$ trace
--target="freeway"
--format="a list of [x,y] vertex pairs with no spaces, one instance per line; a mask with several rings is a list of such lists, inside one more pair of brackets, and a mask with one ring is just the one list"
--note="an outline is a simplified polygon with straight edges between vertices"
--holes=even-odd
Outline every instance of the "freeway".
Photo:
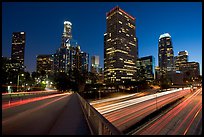
[[134,93],[126,95],[121,95],[116,97],[112,97],[104,99],[95,100],[93,101],[89,101],[90,105],[91,105],[96,108],[102,107],[105,106],[116,103],[125,101],[141,97],[147,95],[153,94],[157,92],[158,88],[154,88],[156,89],[152,89],[145,91],[137,93]]
[[158,117],[153,120],[153,122],[149,123],[139,130],[133,133],[133,135],[201,135],[202,133],[202,87],[194,92],[190,93],[189,95],[185,97],[183,101],[169,111],[163,115]]
[[190,93],[190,89],[188,88],[184,88],[186,89],[176,89],[169,91],[153,94],[144,96],[137,98],[129,99],[125,101],[124,100],[120,102],[114,103],[100,107],[96,107],[94,108],[98,111],[108,120],[114,125],[121,131],[123,131],[134,125],[136,123],[148,115],[165,105]]
[[134,94],[124,95],[120,96],[111,98],[104,99],[93,101],[90,102],[90,106],[91,104],[92,106],[97,108],[109,105],[110,104],[116,103],[132,99],[146,95],[148,93],[132,93]]

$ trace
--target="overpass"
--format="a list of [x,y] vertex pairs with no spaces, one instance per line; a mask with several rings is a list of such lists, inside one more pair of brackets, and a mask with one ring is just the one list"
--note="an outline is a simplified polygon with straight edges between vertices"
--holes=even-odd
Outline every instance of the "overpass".
[[[25,100],[21,100],[19,104],[15,105],[10,105],[11,107],[7,106],[2,112],[2,131],[3,135],[20,135],[24,134],[31,135],[84,135],[123,135],[124,128],[121,124],[121,129],[113,122],[109,118],[105,118],[103,114],[107,113],[114,114],[107,111],[110,107],[107,108],[107,110],[97,110],[84,99],[77,93],[64,93],[56,95],[57,94],[51,95],[45,98],[39,97],[39,99],[32,99],[32,101]],[[155,95],[150,95],[139,98],[133,99],[132,98],[129,102],[125,101],[121,102],[127,105],[131,105],[131,107],[135,106],[134,110],[137,110],[139,103],[145,99],[146,99],[145,103],[152,102],[151,111],[149,112],[155,111]],[[157,95],[157,107],[161,107],[160,104],[162,105],[162,99],[167,103],[169,102],[167,98],[163,99],[163,97],[167,97],[167,96],[168,90],[167,92],[159,93]],[[172,96],[175,100],[175,95],[181,96],[178,93],[182,96],[188,92],[177,92],[177,90],[169,92],[172,94],[168,94],[168,96]],[[126,107],[122,110],[124,110],[131,108],[125,105],[120,103],[115,103],[119,105],[114,108],[119,110],[120,106]],[[126,119],[129,117],[119,118],[123,124],[124,118]],[[129,115],[127,111],[119,115]],[[128,122],[131,124],[130,122],[135,122],[135,120],[132,120]],[[23,103],[24,101],[30,103]],[[170,92],[175,92],[175,94]],[[106,108],[106,106],[103,107]],[[113,109],[110,110],[113,111]]]
[[6,104],[2,105],[2,135],[118,135],[123,134],[98,112],[85,100],[77,93],[62,93],[60,94],[54,94],[41,97],[29,98],[11,103],[7,106]]

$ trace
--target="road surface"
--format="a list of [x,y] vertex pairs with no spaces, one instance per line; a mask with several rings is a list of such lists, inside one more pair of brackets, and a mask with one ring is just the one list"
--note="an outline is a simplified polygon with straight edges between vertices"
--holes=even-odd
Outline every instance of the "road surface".
[[132,134],[135,135],[201,135],[202,131],[202,88],[200,88],[186,97],[182,102],[162,116],[158,118],[152,122],[147,124],[146,126]]
[[175,89],[177,90],[168,91],[154,94],[141,97],[127,100],[126,101],[122,100],[121,102],[113,103],[105,106],[99,107],[95,107],[98,112],[100,113],[116,127],[121,131],[123,131],[127,129],[132,126],[145,117],[163,106],[169,103],[190,93],[190,89],[183,89],[185,90],[179,89]]
[[16,105],[2,109],[2,134],[5,135],[49,135],[47,134],[54,135],[89,135],[90,131],[83,113],[81,109],[80,103],[78,99],[76,94],[66,93],[50,95],[45,98],[40,97],[34,100],[33,101],[33,97],[30,101],[23,100],[24,104]]

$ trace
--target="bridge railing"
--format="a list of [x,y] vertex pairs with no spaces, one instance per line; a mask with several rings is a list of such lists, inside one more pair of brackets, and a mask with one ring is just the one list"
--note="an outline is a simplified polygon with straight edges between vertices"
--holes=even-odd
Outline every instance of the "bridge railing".
[[83,98],[77,93],[78,96],[81,102],[83,110],[88,121],[89,125],[91,129],[92,134],[97,135],[122,135],[123,133],[121,132],[104,117],[93,107]]

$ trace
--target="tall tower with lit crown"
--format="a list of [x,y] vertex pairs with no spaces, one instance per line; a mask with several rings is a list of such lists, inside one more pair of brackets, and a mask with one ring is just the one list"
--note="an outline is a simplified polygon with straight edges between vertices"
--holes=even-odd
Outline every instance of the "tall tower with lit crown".
[[68,46],[69,47],[70,46],[70,42],[72,38],[72,23],[68,21],[64,21],[64,30],[62,36],[62,46]]
[[174,53],[172,43],[171,37],[169,33],[163,33],[165,34],[160,35],[159,40],[159,45],[158,43],[159,48],[158,55],[159,65],[160,71],[161,73],[166,74],[166,73],[174,70]]

